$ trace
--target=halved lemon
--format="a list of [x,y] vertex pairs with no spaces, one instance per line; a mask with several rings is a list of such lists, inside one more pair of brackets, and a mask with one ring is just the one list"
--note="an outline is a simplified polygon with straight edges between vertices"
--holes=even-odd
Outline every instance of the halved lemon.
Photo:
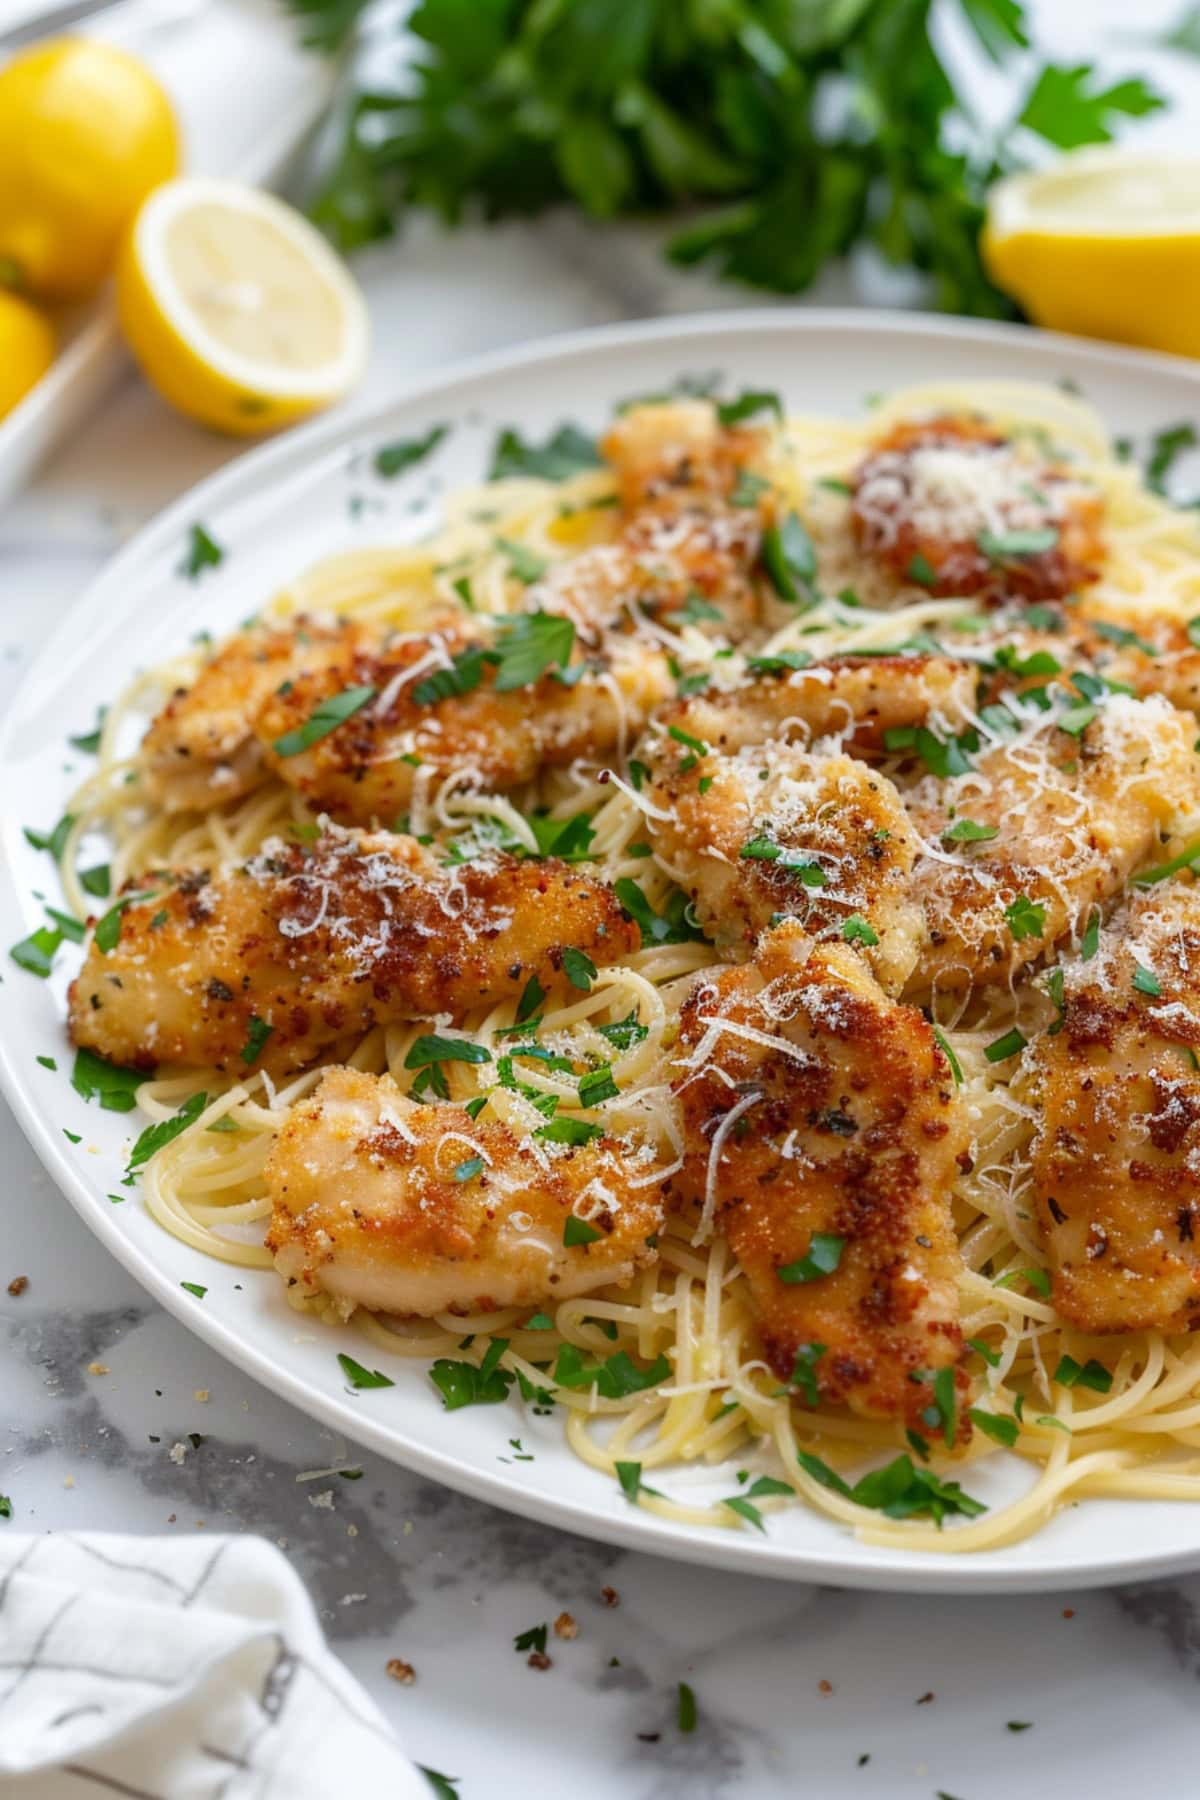
[[1071,152],[1046,168],[1002,179],[990,191],[982,247],[985,263],[996,284],[1016,298],[1037,323],[1070,332],[1190,355],[1200,353],[1200,158],[1137,152],[1113,146]]
[[55,353],[55,331],[49,320],[28,301],[0,289],[0,420],[15,407],[51,366]]
[[125,336],[144,373],[168,402],[199,423],[239,436],[276,430],[341,398],[361,376],[370,337],[363,297],[341,260],[301,214],[276,198],[234,182],[183,177],[159,187],[144,203],[128,236],[118,267],[118,305]]

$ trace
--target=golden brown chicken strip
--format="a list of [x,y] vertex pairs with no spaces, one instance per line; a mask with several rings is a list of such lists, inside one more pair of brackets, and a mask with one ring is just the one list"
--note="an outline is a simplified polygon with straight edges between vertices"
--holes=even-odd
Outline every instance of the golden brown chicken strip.
[[866,456],[852,476],[851,522],[858,544],[902,582],[921,586],[936,596],[973,595],[994,603],[1010,597],[1033,602],[1058,600],[1097,579],[1103,561],[1102,498],[1061,464],[1046,459],[1029,440],[1010,439],[980,419],[968,416],[944,416],[899,424]]
[[978,675],[975,667],[965,661],[937,655],[836,656],[798,668],[789,667],[784,656],[766,656],[753,660],[769,667],[729,690],[709,689],[681,700],[661,714],[664,729],[675,728],[715,749],[730,753],[774,741],[807,743],[832,736],[865,755],[883,751],[886,732],[923,726],[957,732],[973,716]]
[[687,702],[664,709],[639,750],[651,767],[646,830],[659,860],[691,898],[704,930],[725,957],[748,958],[760,933],[778,916],[796,917],[816,937],[841,937],[863,951],[887,991],[899,992],[914,967],[924,928],[922,912],[909,893],[916,841],[895,786],[866,763],[840,753],[815,754],[783,742],[751,746],[732,755],[705,748],[700,754],[668,729]]
[[119,940],[106,954],[92,938],[69,997],[73,1040],[120,1064],[146,1068],[165,1061],[219,1066],[240,1075],[261,1061],[275,1070],[301,1067],[333,1047],[351,1042],[374,1024],[441,1014],[454,1017],[520,994],[533,975],[546,988],[561,980],[563,951],[577,946],[599,967],[619,960],[638,947],[639,934],[604,883],[561,863],[492,856],[447,869],[411,839],[331,831],[309,850],[274,839],[244,865],[225,874],[169,872],[144,878],[149,895],[124,907]]
[[169,811],[201,810],[236,799],[258,787],[268,773],[261,748],[252,731],[253,721],[272,695],[311,662],[326,668],[338,687],[357,650],[380,640],[381,630],[346,620],[328,622],[300,615],[284,624],[256,624],[243,629],[217,650],[190,688],[179,688],[148,729],[143,745],[150,796]]
[[[686,1162],[678,1190],[697,1205],[708,1204],[747,1278],[769,1363],[804,1399],[843,1403],[867,1415],[895,1416],[927,1432],[936,1372],[952,1370],[955,1394],[965,1394],[957,1288],[960,1260],[949,1208],[953,1183],[967,1162],[968,1130],[947,1062],[921,1013],[886,998],[860,959],[841,946],[812,949],[798,925],[789,922],[765,937],[755,965],[701,974],[682,1012],[677,1091],[684,1113]],[[961,1405],[940,1421],[954,1440],[964,1433]]]
[[1200,886],[1178,882],[1137,895],[1100,935],[1095,955],[1068,965],[1063,985],[1061,1030],[1040,1037],[1030,1055],[1029,1095],[1038,1110],[1032,1154],[1033,1194],[1041,1233],[1051,1267],[1053,1301],[1060,1316],[1087,1332],[1188,1331],[1200,1324],[1200,1078]]
[[[294,1107],[268,1158],[264,1173],[273,1209],[267,1244],[284,1279],[335,1295],[347,1313],[358,1304],[400,1315],[428,1315],[552,1302],[628,1279],[657,1257],[653,1241],[663,1218],[663,1183],[646,1185],[644,1166],[627,1159],[619,1143],[602,1138],[577,1148],[517,1135],[500,1121],[473,1120],[460,1106],[419,1106],[402,1095],[391,1079],[343,1068],[327,1070],[314,1094]],[[581,1243],[563,1243],[570,1219],[585,1222],[594,1234]],[[630,1185],[635,1170],[644,1185]]]
[[[673,682],[664,653],[628,637],[614,638],[581,669],[576,663],[569,686],[559,676],[572,654],[570,623],[539,613],[505,621],[497,636],[481,636],[480,625],[446,627],[380,650],[363,649],[349,661],[334,658],[327,667],[313,666],[267,699],[254,724],[264,761],[316,810],[356,824],[391,823],[410,806],[416,781],[437,782],[458,770],[470,774],[485,791],[501,790],[531,780],[542,768],[563,766],[580,757],[601,760],[637,735],[652,708],[673,690]],[[507,691],[498,685],[504,670],[486,658],[521,635],[533,648],[526,666],[543,671]],[[313,739],[313,725],[332,708],[347,712],[342,722]]]
[[1096,906],[1114,896],[1172,826],[1200,810],[1200,760],[1194,752],[1195,720],[1156,698],[1143,701],[1119,694],[1101,694],[1092,702],[1063,707],[1064,694],[1045,712],[1036,704],[1018,710],[988,734],[990,744],[964,758],[960,774],[926,774],[907,797],[910,816],[930,848],[917,858],[913,888],[924,906],[930,937],[913,979],[912,992],[955,991],[977,984],[1007,982],[1064,938],[1081,933]]

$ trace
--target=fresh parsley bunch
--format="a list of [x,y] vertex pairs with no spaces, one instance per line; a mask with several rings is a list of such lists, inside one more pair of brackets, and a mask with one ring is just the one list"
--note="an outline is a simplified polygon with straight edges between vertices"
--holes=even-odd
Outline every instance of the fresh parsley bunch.
[[[786,294],[806,290],[827,261],[867,241],[890,263],[924,272],[945,310],[988,316],[1011,316],[1015,307],[989,283],[976,247],[987,185],[1010,163],[1011,130],[988,138],[958,96],[930,35],[931,0],[420,0],[406,20],[418,46],[399,92],[359,91],[346,117],[340,154],[313,214],[345,251],[388,233],[406,206],[426,207],[455,224],[469,206],[491,219],[573,201],[598,220],[688,205],[692,216],[666,249],[676,263],[714,262],[727,277]],[[1117,115],[1144,115],[1164,103],[1139,77],[1100,88],[1090,66],[1036,68],[1013,123],[1063,149],[1108,140]],[[995,64],[1028,47],[1024,10],[1017,0],[948,0]],[[311,44],[331,50],[347,39],[368,0],[290,0]]]

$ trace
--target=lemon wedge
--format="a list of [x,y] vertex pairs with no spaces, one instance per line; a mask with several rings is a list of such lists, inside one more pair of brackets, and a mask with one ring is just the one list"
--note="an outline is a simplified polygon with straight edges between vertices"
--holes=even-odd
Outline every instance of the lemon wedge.
[[49,320],[32,305],[20,297],[0,290],[0,420],[16,406],[49,368],[55,356],[55,332]]
[[1200,159],[1140,153],[1113,146],[1071,152],[1044,169],[1004,178],[991,189],[981,249],[995,284],[1017,299],[1035,322],[1055,329],[1189,355],[1200,355]]
[[297,211],[274,197],[234,182],[184,177],[155,189],[139,211],[122,251],[117,276],[118,307],[127,342],[146,376],[168,402],[193,420],[228,433],[247,436],[277,429],[340,399],[361,376],[370,337],[363,297],[345,267],[318,232]]

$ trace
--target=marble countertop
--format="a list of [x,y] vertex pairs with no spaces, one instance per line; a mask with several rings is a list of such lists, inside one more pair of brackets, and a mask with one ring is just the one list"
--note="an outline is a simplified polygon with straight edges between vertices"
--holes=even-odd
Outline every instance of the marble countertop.
[[[877,1596],[698,1572],[527,1524],[357,1452],[229,1367],[155,1306],[90,1236],[49,1181],[0,1102],[0,1344],[0,1482],[22,1530],[259,1531],[282,1547],[308,1584],[334,1646],[379,1702],[418,1761],[457,1779],[462,1800],[569,1790],[573,1800],[654,1800],[687,1792],[692,1800],[765,1800],[802,1793],[824,1800],[995,1800],[1068,1794],[1193,1797],[1200,1749],[1200,1577],[1102,1592],[974,1601]],[[423,227],[359,263],[375,319],[376,351],[359,403],[462,354],[590,323],[734,303],[749,298],[664,269],[650,231],[598,232],[567,218],[447,237]],[[0,705],[79,588],[136,525],[235,451],[170,415],[132,378],[0,521]],[[530,1668],[513,1635],[566,1612],[577,1622],[573,1639],[550,1638],[551,1667]],[[1098,9],[1120,21],[1126,7],[1043,6],[1066,52]],[[1200,111],[1200,71],[1129,50]],[[678,1682],[692,1686],[699,1711],[694,1733],[678,1729]],[[827,302],[859,297],[853,277],[835,274],[813,298]],[[306,1478],[347,1460],[363,1467],[360,1482]],[[396,1657],[416,1670],[411,1685],[390,1680],[385,1666]]]

